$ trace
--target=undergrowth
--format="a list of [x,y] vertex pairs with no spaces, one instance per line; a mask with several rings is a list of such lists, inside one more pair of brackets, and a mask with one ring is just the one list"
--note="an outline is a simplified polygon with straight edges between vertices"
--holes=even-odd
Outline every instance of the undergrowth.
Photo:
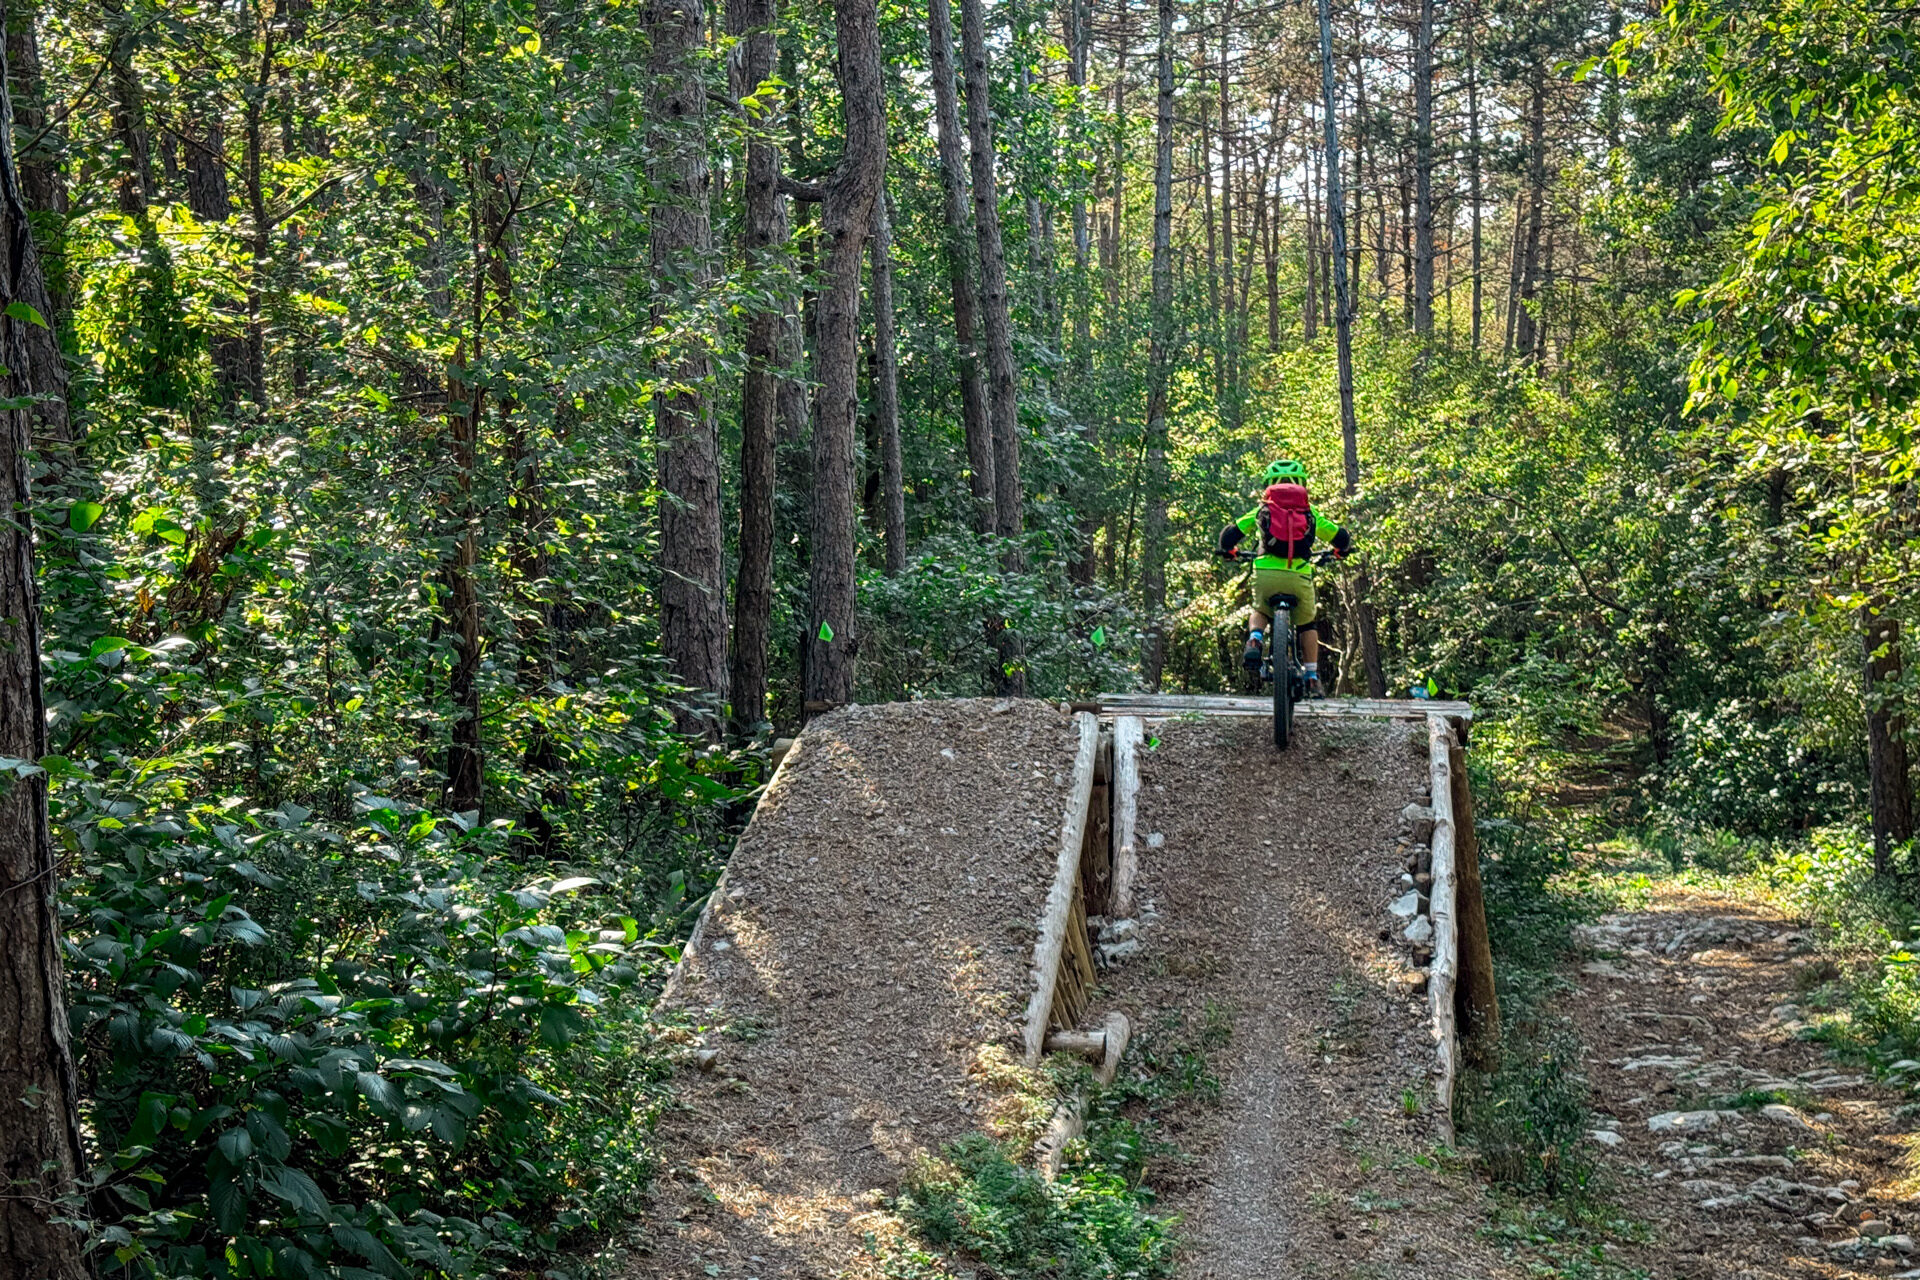
[[1169,1114],[1177,1108],[1216,1103],[1221,1086],[1211,1061],[1232,1035],[1227,1011],[1210,1004],[1194,1018],[1176,1017],[1136,1038],[1113,1085],[1092,1087],[1083,1067],[1061,1069],[1056,1080],[1064,1089],[1086,1088],[1089,1092],[1086,1133],[1070,1146],[1058,1178],[1049,1181],[1024,1158],[1032,1145],[977,1133],[958,1140],[912,1170],[894,1207],[913,1241],[886,1249],[883,1272],[896,1280],[928,1280],[977,1267],[1005,1280],[1150,1280],[1172,1275],[1176,1221],[1154,1211],[1153,1171],[1164,1163],[1188,1159],[1167,1135]]
[[1508,1251],[1524,1255],[1531,1274],[1563,1280],[1624,1280],[1645,1274],[1617,1264],[1608,1253],[1613,1242],[1637,1236],[1642,1228],[1620,1217],[1610,1204],[1586,1135],[1592,1127],[1588,1084],[1580,1068],[1581,1044],[1570,1026],[1551,1011],[1552,1000],[1570,990],[1557,967],[1572,944],[1572,928],[1615,904],[1609,889],[1581,875],[1570,821],[1534,804],[1531,791],[1513,785],[1497,750],[1470,757],[1488,921],[1502,1015],[1502,1039],[1493,1071],[1464,1073],[1455,1102],[1462,1133],[1497,1194],[1498,1210],[1487,1235]]

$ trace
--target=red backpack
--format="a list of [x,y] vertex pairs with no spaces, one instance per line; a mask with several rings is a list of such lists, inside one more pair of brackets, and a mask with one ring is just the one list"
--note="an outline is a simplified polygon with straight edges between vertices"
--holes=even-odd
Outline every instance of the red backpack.
[[1264,495],[1262,517],[1260,521],[1262,536],[1262,554],[1294,557],[1297,548],[1304,555],[1304,546],[1310,542],[1314,528],[1307,490],[1303,485],[1275,483],[1267,488]]

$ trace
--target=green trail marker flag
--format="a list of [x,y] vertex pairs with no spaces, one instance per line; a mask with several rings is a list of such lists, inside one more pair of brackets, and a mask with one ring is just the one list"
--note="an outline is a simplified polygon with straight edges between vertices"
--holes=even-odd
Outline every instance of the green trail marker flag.
[[1106,638],[1103,625],[1102,627],[1096,627],[1090,636],[1091,643],[1097,647],[1103,647],[1105,643]]
[[834,632],[829,623],[823,620],[818,632],[818,638],[823,642],[831,642],[834,638]]

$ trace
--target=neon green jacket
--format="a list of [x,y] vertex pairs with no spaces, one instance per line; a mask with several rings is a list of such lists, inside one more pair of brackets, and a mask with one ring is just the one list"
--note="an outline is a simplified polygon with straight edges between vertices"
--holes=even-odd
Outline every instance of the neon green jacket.
[[[1254,560],[1255,570],[1288,570],[1312,577],[1311,546],[1313,539],[1309,538],[1306,546],[1293,548],[1301,554],[1294,558],[1275,555],[1261,555]],[[1308,509],[1314,525],[1314,537],[1329,541],[1336,550],[1344,551],[1351,538],[1343,527],[1321,515],[1314,506]],[[1239,543],[1241,537],[1256,534],[1261,506],[1257,506],[1222,532],[1220,543],[1223,550],[1230,550]]]

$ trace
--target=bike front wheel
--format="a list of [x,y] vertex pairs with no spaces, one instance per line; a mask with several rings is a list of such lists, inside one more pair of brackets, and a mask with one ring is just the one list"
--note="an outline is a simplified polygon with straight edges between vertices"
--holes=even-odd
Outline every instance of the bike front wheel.
[[1273,673],[1273,738],[1276,749],[1287,750],[1291,740],[1294,703],[1292,685],[1294,633],[1289,623],[1277,634],[1272,663]]

